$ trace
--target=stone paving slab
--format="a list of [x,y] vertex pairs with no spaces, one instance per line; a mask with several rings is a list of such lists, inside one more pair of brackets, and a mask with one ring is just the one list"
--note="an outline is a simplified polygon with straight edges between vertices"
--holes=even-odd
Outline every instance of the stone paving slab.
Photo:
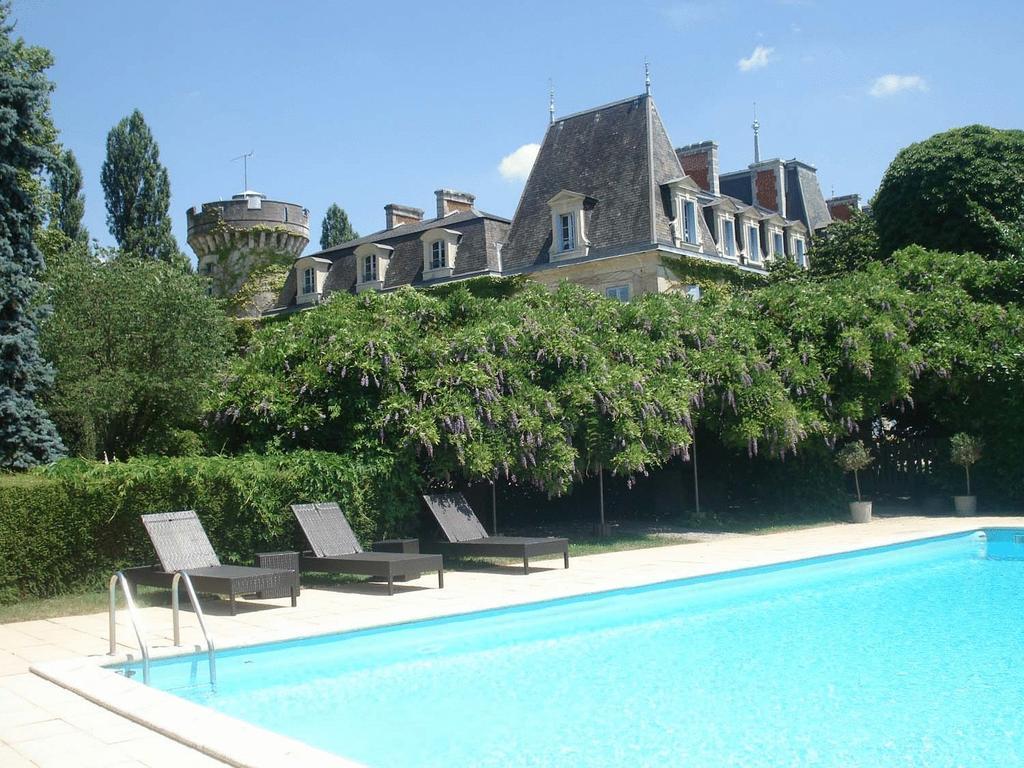
[[[117,624],[119,657],[107,657],[107,613],[0,625],[0,766],[143,766],[149,768],[225,765],[187,744],[209,746],[214,742],[235,765],[272,765],[303,764],[295,750],[312,749],[233,720],[230,728],[210,728],[214,713],[168,695],[106,671],[99,665],[140,655],[125,611],[120,611]],[[975,518],[901,517],[878,520],[866,526],[842,524],[753,536],[714,537],[694,543],[575,557],[564,571],[559,560],[537,561],[538,569],[525,577],[515,568],[447,572],[445,590],[438,590],[432,575],[396,585],[396,596],[388,597],[379,584],[346,585],[335,588],[304,588],[297,609],[288,608],[289,599],[239,602],[239,614],[232,618],[221,601],[206,601],[207,623],[220,648],[323,634],[552,599],[856,550],[986,527],[1024,527],[1024,517]],[[194,614],[182,612],[182,648],[173,647],[170,608],[156,606],[139,610],[154,657],[190,652],[202,640]],[[184,744],[109,710],[127,703],[137,710],[152,713],[154,727],[172,732],[161,712],[177,710],[170,720]],[[235,745],[220,743],[217,731],[240,729],[246,735]],[[76,685],[89,699],[70,691],[60,685]],[[325,760],[340,765],[347,763],[321,753]],[[41,675],[61,681],[56,686]]]

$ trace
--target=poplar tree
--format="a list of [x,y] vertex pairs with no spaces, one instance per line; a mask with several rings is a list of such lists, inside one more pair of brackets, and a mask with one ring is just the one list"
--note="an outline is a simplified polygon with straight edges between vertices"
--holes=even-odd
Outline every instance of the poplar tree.
[[325,250],[357,238],[358,234],[352,227],[345,210],[333,202],[326,211],[322,224],[322,233],[320,243],[321,249]]
[[61,153],[50,174],[50,189],[52,196],[50,226],[57,228],[72,241],[83,244],[88,244],[89,235],[82,222],[85,206],[85,199],[82,192],[83,178],[81,169],[72,151],[68,149]]
[[109,133],[107,139],[107,155],[102,167],[101,180],[106,200],[108,227],[124,254],[138,258],[180,263],[182,257],[171,231],[171,221],[169,215],[170,187],[167,169],[160,163],[158,146],[141,112],[137,110],[119,122]]
[[0,468],[23,469],[61,457],[64,448],[52,422],[38,401],[52,383],[53,372],[40,353],[37,327],[43,312],[38,300],[40,275],[44,266],[42,255],[33,240],[34,229],[41,223],[43,193],[38,174],[53,161],[55,133],[49,114],[49,96],[52,86],[44,72],[52,63],[52,55],[43,48],[28,46],[20,39],[12,39],[13,26],[8,21],[10,7],[0,3],[0,187]]

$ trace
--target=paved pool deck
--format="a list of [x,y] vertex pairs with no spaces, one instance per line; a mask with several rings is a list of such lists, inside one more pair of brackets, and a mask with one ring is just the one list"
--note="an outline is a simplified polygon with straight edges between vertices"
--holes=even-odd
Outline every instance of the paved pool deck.
[[[99,668],[108,662],[108,616],[102,613],[0,625],[0,766],[148,768],[238,765],[354,765],[249,726],[225,728],[221,716]],[[384,585],[369,583],[326,588],[304,588],[297,609],[288,606],[288,600],[242,601],[234,618],[218,600],[204,600],[208,626],[219,649],[476,611],[826,555],[988,527],[1024,527],[1024,517],[899,517],[875,520],[869,525],[838,524],[759,535],[739,535],[712,540],[573,558],[567,571],[559,560],[537,560],[538,569],[525,577],[517,567],[445,572],[445,589],[438,591],[434,574],[396,586],[396,596],[387,597]],[[154,658],[193,650],[202,641],[194,614],[182,611],[182,648],[173,647],[170,607],[146,607],[140,612]],[[118,658],[139,657],[126,611],[118,612]],[[151,728],[111,711],[110,707],[129,710]],[[64,686],[69,686],[106,705],[101,706]]]

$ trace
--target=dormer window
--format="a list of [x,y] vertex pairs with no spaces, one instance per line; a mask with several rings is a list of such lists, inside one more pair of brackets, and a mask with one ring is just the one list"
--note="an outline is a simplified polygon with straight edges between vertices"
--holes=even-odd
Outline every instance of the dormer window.
[[773,257],[780,258],[784,256],[784,240],[782,232],[777,230],[773,232]]
[[733,220],[727,217],[721,217],[720,224],[722,233],[721,242],[724,255],[730,258],[736,258],[736,249],[735,228]]
[[423,280],[452,277],[457,260],[457,249],[462,237],[461,233],[455,230],[440,228],[435,228],[424,233],[421,237],[423,248]]
[[576,246],[575,236],[574,217],[569,214],[563,214],[559,216],[559,250],[563,252],[575,250]]
[[445,240],[436,240],[431,245],[431,253],[430,270],[437,270],[447,267],[447,252]]
[[748,260],[755,263],[761,262],[761,252],[759,238],[759,227],[755,224],[750,224],[747,228],[747,238],[746,247]]
[[691,200],[684,200],[683,204],[684,236],[684,241],[689,244],[694,245],[698,245],[698,236],[696,212],[696,203]]
[[316,303],[323,292],[327,275],[332,265],[331,260],[307,255],[296,260],[294,267],[298,284],[295,302],[301,304]]
[[796,258],[797,265],[804,269],[807,265],[806,264],[805,248],[804,239],[800,237],[794,238]]
[[558,260],[586,256],[590,242],[586,239],[584,214],[588,203],[595,202],[583,194],[567,190],[562,190],[548,201],[551,213],[551,246],[549,250],[549,259]]
[[363,243],[356,248],[354,252],[356,271],[356,293],[368,290],[382,290],[384,283],[393,248],[377,243]]

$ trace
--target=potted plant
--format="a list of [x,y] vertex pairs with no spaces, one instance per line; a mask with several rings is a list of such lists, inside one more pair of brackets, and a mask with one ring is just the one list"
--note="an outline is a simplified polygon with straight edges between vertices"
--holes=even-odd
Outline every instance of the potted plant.
[[966,475],[966,489],[967,495],[953,497],[956,513],[963,516],[970,516],[976,513],[977,497],[971,494],[970,475],[970,467],[981,458],[983,445],[981,439],[966,433],[957,433],[950,439],[950,456],[953,463],[964,468]]
[[836,461],[845,472],[854,472],[857,501],[849,503],[851,518],[854,523],[867,523],[871,521],[872,515],[872,501],[862,501],[858,472],[869,466],[874,458],[864,445],[862,441],[858,440],[847,444],[837,452]]

